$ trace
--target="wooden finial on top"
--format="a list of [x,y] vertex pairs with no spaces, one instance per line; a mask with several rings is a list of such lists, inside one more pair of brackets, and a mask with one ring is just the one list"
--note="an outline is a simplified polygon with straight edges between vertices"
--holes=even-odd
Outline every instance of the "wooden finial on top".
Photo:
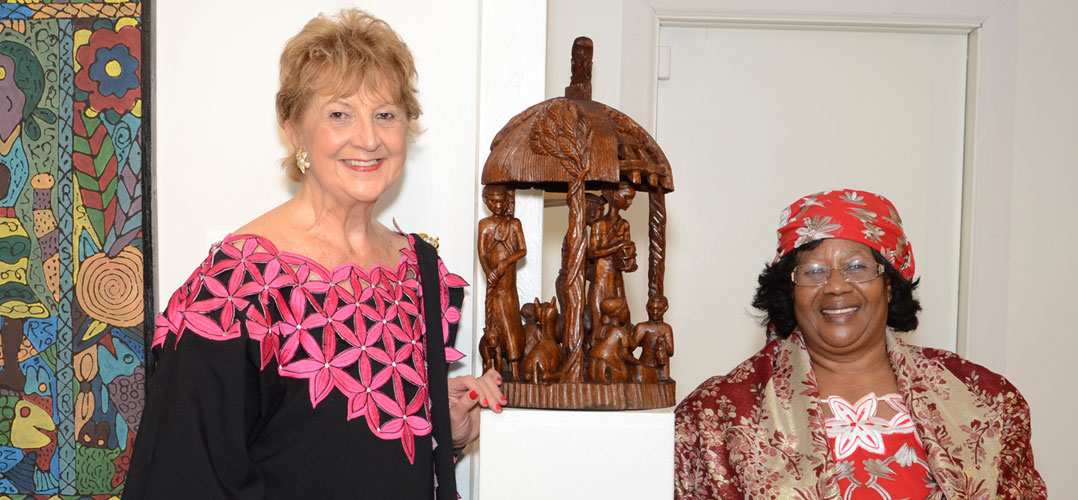
[[591,82],[593,47],[593,43],[590,38],[582,36],[575,39],[572,50],[571,69],[571,78],[570,85],[565,88],[565,97],[569,99],[591,100],[592,87]]

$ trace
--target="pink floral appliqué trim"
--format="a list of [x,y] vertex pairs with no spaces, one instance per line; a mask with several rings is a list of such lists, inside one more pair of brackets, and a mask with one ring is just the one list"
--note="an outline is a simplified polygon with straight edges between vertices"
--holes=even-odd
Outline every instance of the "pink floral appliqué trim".
[[[209,256],[170,299],[166,310],[157,318],[153,346],[163,346],[169,334],[175,335],[175,345],[187,330],[206,339],[223,341],[239,338],[245,328],[250,339],[259,342],[262,369],[276,359],[280,376],[308,380],[312,408],[336,389],[348,398],[348,419],[364,418],[373,434],[384,440],[400,439],[408,459],[414,462],[414,437],[431,433],[421,289],[413,236],[395,268],[375,264],[369,271],[348,262],[331,270],[302,255],[278,251],[270,241],[255,235],[231,235],[212,247]],[[446,361],[462,360],[464,354],[448,345],[449,326],[460,321],[460,310],[449,305],[449,288],[468,286],[462,278],[449,272],[439,259],[441,319]]]

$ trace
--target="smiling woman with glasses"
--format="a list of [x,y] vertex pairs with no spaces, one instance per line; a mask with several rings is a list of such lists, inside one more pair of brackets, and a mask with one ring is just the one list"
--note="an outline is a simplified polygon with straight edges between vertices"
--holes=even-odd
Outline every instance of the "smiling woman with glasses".
[[858,260],[845,264],[841,268],[832,269],[826,265],[813,264],[797,266],[790,274],[791,280],[798,286],[814,287],[823,285],[828,283],[833,271],[840,271],[844,281],[852,283],[859,283],[873,280],[883,274],[885,265],[876,263],[868,263]]
[[1045,486],[1034,465],[1030,441],[1030,410],[1017,389],[1001,376],[946,351],[908,345],[892,333],[915,330],[921,305],[913,294],[920,280],[914,278],[915,261],[897,212],[889,200],[875,194],[851,190],[834,190],[800,198],[781,213],[778,254],[760,275],[753,306],[762,311],[762,323],[768,327],[769,344],[730,373],[704,382],[678,406],[676,414],[675,491],[678,499],[810,498],[815,499],[946,499],[967,498],[1045,499]]

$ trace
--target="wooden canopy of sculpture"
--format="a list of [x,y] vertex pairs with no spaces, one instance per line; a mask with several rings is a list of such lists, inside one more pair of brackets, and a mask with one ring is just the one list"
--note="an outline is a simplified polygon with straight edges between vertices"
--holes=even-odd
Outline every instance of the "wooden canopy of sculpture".
[[564,382],[581,382],[583,365],[581,346],[583,331],[585,244],[585,191],[613,187],[624,181],[649,195],[649,297],[662,295],[665,252],[665,193],[674,190],[669,162],[657,143],[640,125],[618,110],[591,100],[591,40],[581,36],[574,42],[572,62],[572,79],[564,97],[554,98],[532,106],[511,119],[495,137],[481,177],[482,184],[502,184],[512,188],[534,188],[555,192],[566,192],[569,217],[567,260],[562,264],[566,272],[565,337],[568,358],[560,380]]
[[630,182],[638,191],[665,192],[674,191],[669,162],[656,142],[643,128],[625,114],[604,104],[589,100],[558,97],[539,103],[512,118],[495,137],[481,178],[482,184],[504,184],[514,187],[536,188],[563,193],[582,174],[587,189],[595,189],[624,180]]

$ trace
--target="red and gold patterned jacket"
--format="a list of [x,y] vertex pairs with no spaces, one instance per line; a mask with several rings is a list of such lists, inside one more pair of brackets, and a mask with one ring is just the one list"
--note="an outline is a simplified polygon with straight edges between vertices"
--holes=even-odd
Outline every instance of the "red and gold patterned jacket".
[[[680,403],[676,411],[675,461],[675,494],[677,499],[841,499],[835,463],[826,436],[814,374],[801,336],[797,332],[786,339],[775,340],[726,375],[708,379]],[[985,368],[946,351],[907,345],[888,333],[887,348],[900,391],[921,436],[932,474],[946,500],[1047,499],[1045,484],[1035,469],[1030,440],[1030,413],[1026,401],[1009,381]]]

